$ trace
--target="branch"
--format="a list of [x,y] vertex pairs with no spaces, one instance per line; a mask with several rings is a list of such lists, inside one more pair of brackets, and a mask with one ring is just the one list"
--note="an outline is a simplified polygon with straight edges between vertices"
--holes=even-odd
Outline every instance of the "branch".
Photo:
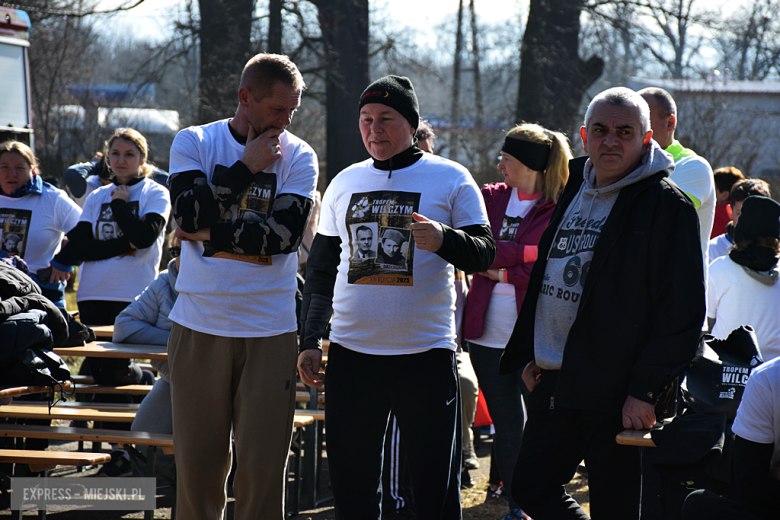
[[22,5],[10,3],[2,3],[3,6],[22,10],[51,15],[70,17],[80,18],[92,15],[118,13],[116,12],[128,11],[142,4],[146,0],[137,0],[131,5],[121,5],[115,8],[106,10],[99,10],[91,9],[83,12],[45,7],[38,7],[34,5]]

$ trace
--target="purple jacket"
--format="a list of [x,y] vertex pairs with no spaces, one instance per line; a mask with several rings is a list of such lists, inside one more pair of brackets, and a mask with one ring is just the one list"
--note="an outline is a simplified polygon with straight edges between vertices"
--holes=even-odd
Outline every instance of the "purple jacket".
[[[498,237],[513,190],[504,183],[486,184],[482,190],[492,231],[497,244],[497,253],[491,269],[506,268],[506,280],[515,286],[515,294],[518,314],[526,293],[531,270],[536,258],[536,250],[541,237],[549,222],[556,202],[550,200],[542,201],[531,209],[520,224],[513,242],[499,241]],[[480,275],[475,275],[469,292],[464,315],[464,338],[468,340],[480,338],[483,334],[484,316],[490,300],[493,288],[497,282]]]

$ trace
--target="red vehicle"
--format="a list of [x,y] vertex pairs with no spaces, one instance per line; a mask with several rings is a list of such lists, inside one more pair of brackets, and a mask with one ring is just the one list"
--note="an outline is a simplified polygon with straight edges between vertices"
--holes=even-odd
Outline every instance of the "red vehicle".
[[25,11],[0,6],[0,91],[2,95],[2,103],[0,103],[0,142],[12,139],[22,141],[33,147],[33,133],[29,61],[28,57],[30,18]]

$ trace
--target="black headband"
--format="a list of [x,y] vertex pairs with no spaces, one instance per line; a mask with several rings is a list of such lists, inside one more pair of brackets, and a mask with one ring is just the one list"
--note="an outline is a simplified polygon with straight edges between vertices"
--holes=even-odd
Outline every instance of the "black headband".
[[507,136],[502,147],[502,151],[512,156],[532,170],[537,171],[542,171],[546,169],[551,147],[547,144],[535,143],[528,141],[517,139]]

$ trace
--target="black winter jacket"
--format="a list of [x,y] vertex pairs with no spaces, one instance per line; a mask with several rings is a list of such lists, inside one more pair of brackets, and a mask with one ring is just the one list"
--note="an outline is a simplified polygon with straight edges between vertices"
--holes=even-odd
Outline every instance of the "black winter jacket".
[[[663,171],[622,189],[607,219],[596,247],[576,317],[568,334],[554,406],[608,413],[620,413],[628,394],[653,405],[660,393],[682,372],[695,355],[705,315],[705,284],[697,218],[693,204],[668,177],[668,172]],[[586,157],[570,161],[570,177],[539,244],[539,255],[532,271],[527,294],[513,332],[501,360],[500,374],[522,369],[534,358],[534,326],[537,302],[547,262],[547,256],[562,218],[580,188]]]
[[39,286],[27,275],[3,262],[0,262],[0,324],[12,316],[35,309],[44,311],[47,315],[46,324],[52,332],[55,347],[61,345],[68,337],[68,326],[62,311],[49,300],[41,294]]

